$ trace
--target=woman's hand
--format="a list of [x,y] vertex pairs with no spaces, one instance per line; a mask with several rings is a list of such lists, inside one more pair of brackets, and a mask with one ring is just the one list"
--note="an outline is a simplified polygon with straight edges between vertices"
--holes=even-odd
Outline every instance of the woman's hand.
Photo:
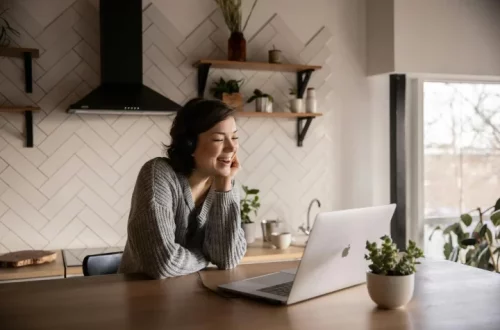
[[223,192],[224,192],[228,191],[232,189],[232,180],[240,169],[241,167],[237,156],[236,154],[233,158],[230,168],[230,174],[227,176],[216,176],[215,179],[215,187],[216,191]]

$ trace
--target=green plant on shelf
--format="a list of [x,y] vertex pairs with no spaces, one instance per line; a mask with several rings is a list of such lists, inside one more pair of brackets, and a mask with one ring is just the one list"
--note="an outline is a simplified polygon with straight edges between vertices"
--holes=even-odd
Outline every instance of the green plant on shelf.
[[231,94],[235,93],[239,93],[241,85],[242,85],[243,81],[243,79],[237,80],[231,79],[226,81],[221,77],[218,81],[214,81],[213,85],[210,90],[210,91],[215,98],[222,100],[223,96],[224,93]]
[[274,100],[272,96],[266,93],[264,93],[260,90],[259,89],[255,89],[252,96],[248,99],[247,103],[250,103],[259,98],[268,98],[269,100],[269,101],[273,102]]

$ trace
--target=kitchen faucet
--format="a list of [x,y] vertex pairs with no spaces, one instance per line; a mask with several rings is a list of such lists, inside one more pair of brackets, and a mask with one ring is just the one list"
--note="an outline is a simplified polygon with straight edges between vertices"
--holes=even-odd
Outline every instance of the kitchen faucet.
[[321,205],[320,201],[316,198],[310,202],[308,209],[307,218],[307,226],[305,229],[303,224],[299,228],[305,235],[309,235],[311,231],[310,220],[310,212],[311,208],[315,201],[318,205],[318,207],[321,207]]

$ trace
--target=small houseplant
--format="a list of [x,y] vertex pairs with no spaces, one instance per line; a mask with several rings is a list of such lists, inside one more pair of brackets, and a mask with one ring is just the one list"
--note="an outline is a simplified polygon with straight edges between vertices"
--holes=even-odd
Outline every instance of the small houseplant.
[[251,103],[251,102],[255,101],[256,107],[255,105],[256,112],[272,112],[272,106],[273,98],[270,94],[264,93],[260,90],[259,89],[255,89],[252,96],[248,99],[247,103]]
[[245,238],[248,244],[254,242],[255,238],[255,234],[256,228],[255,223],[251,220],[250,216],[252,212],[256,217],[259,207],[260,209],[259,190],[257,189],[251,189],[244,185],[242,187],[245,194],[243,198],[240,201],[240,213],[241,217],[242,227],[245,233]]
[[240,88],[243,80],[237,80],[231,79],[227,81],[221,77],[218,81],[214,81],[213,85],[210,90],[213,96],[218,99],[237,110],[242,111],[243,109],[243,97],[240,92]]
[[[446,259],[479,268],[500,273],[500,199],[498,199],[494,205],[483,210],[479,207],[471,211],[461,215],[459,220],[445,228],[443,232],[446,242],[443,247],[443,252]],[[435,231],[442,230],[438,225],[428,239],[431,240]],[[477,222],[475,222],[473,216],[476,216]]]
[[418,259],[424,256],[422,250],[416,246],[416,243],[410,240],[406,253],[401,253],[393,242],[391,238],[386,235],[381,237],[382,243],[380,247],[374,242],[367,241],[366,246],[369,255],[365,255],[365,259],[371,261],[369,265],[370,271],[367,272],[367,285],[369,294],[371,298],[379,307],[387,309],[394,309],[405,305],[412,299],[414,288],[414,275],[416,271],[416,264],[419,264]]
[[228,41],[228,61],[246,61],[246,41],[244,37],[244,32],[258,0],[254,1],[253,5],[244,25],[242,27],[242,19],[241,0],[215,0],[221,11],[227,26],[230,32],[230,37]]
[[11,26],[9,22],[5,17],[5,15],[7,11],[7,9],[6,9],[0,12],[0,47],[8,47],[10,44],[12,37],[12,35],[18,36],[20,35],[18,31]]

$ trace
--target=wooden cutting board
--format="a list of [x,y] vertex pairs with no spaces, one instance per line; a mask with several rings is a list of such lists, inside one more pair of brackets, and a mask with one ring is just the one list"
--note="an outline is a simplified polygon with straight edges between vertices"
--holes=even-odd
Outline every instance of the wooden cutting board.
[[5,254],[0,256],[0,267],[21,267],[30,265],[34,265],[52,262],[56,259],[57,254],[53,251],[35,250],[25,250],[23,251],[18,251]]

